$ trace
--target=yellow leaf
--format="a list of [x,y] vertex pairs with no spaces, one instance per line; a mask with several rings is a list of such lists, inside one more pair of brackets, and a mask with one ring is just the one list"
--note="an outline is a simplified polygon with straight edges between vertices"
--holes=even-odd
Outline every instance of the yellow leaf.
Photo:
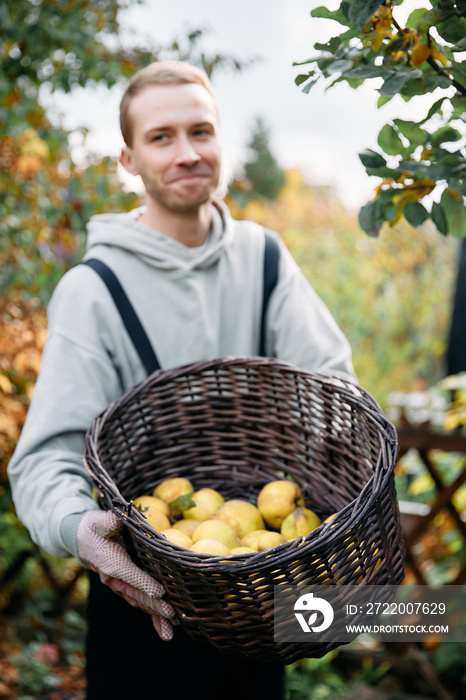
[[369,32],[379,23],[389,23],[391,26],[392,20],[392,16],[391,7],[382,5],[377,11],[373,17],[367,22],[362,31],[365,32]]
[[403,207],[408,203],[417,201],[429,194],[435,188],[435,183],[429,179],[423,179],[404,186],[403,190],[392,198],[393,203],[397,205],[397,209],[395,217],[390,222],[390,226],[392,227],[401,219]]
[[414,497],[431,490],[431,489],[435,487],[435,483],[429,473],[424,473],[417,476],[411,483],[408,490],[410,495]]
[[405,50],[413,48],[418,46],[419,42],[419,36],[416,30],[408,28],[402,29],[402,45]]
[[21,134],[18,140],[20,144],[21,154],[34,155],[44,160],[49,157],[49,148],[46,142],[42,140],[34,129],[30,128]]
[[381,6],[379,9],[363,29],[363,33],[368,40],[371,47],[374,51],[378,52],[385,38],[392,39],[392,16],[391,7],[385,6]]
[[451,431],[460,426],[466,425],[466,396],[464,391],[461,391],[455,401],[453,401],[446,415],[444,423],[444,429],[447,431]]
[[14,393],[15,388],[11,381],[9,379],[5,374],[0,374],[0,389],[3,393],[7,394],[11,394]]
[[450,197],[455,200],[458,201],[462,201],[463,198],[462,197],[461,193],[456,190],[453,190],[448,188],[447,190]]
[[426,45],[421,45],[416,47],[413,51],[411,55],[411,61],[412,65],[416,67],[420,67],[424,61],[428,59],[431,53],[430,48]]
[[42,165],[42,161],[37,155],[31,154],[23,154],[18,157],[17,163],[17,167],[19,172],[23,177],[31,179],[37,175],[41,169]]
[[447,66],[447,59],[445,55],[437,48],[435,44],[433,44],[431,48],[431,54],[434,59],[440,62],[443,66]]
[[452,502],[455,507],[460,511],[466,511],[466,487],[463,486],[455,492],[452,498]]
[[41,354],[39,350],[30,346],[19,351],[16,355],[13,362],[13,366],[16,371],[22,374],[28,372],[32,372],[37,375],[39,371],[41,360]]

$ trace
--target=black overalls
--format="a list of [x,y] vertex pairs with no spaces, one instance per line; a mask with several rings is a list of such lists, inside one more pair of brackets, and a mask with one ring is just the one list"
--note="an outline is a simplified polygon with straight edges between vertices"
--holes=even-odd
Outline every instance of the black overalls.
[[[281,700],[284,696],[284,666],[279,663],[263,663],[246,657],[238,658],[221,652],[207,642],[194,642],[179,625],[174,627],[174,638],[168,642],[160,640],[149,615],[131,606],[101,582],[98,574],[89,571],[88,626],[86,653],[87,700],[126,700],[133,697],[174,700],[199,697],[203,700],[261,700]],[[155,354],[136,314],[113,272],[99,260],[87,260],[88,264],[100,275],[108,287],[148,374],[160,368]],[[277,279],[279,250],[275,239],[266,233],[264,264],[264,300],[262,309],[260,355],[265,355],[265,316],[268,299]]]

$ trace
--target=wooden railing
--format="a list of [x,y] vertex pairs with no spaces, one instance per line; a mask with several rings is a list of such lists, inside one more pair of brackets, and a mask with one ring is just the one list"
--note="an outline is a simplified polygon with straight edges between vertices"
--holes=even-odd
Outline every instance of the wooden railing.
[[[415,550],[418,542],[430,529],[435,518],[441,511],[446,510],[450,515],[463,543],[463,553],[466,553],[466,523],[454,503],[454,496],[466,481],[466,435],[440,433],[433,430],[428,426],[413,426],[404,419],[397,428],[399,441],[399,450],[398,465],[408,450],[416,450],[422,462],[434,482],[436,495],[424,513],[418,514],[413,517],[404,519],[404,533],[407,556],[407,565],[414,575],[418,583],[423,584],[428,583],[419,565],[418,557]],[[453,482],[449,484],[445,483],[436,464],[435,450],[459,453],[465,455],[462,469]],[[460,585],[466,582],[466,554],[462,566],[451,584]],[[403,523],[403,502],[401,507]]]

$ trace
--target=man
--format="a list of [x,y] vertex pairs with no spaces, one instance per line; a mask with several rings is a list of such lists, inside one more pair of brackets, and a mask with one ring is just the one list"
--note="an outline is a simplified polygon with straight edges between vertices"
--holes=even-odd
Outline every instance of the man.
[[[206,680],[200,691],[205,698],[256,697],[281,698],[283,691],[283,667],[230,658],[208,645],[194,645],[179,626],[169,624],[175,612],[162,597],[164,588],[135,566],[112,536],[120,527],[114,514],[101,512],[92,496],[92,485],[82,462],[84,439],[93,417],[147,374],[103,281],[88,265],[79,265],[62,277],[49,306],[49,329],[40,372],[24,429],[8,471],[18,514],[39,546],[58,556],[75,556],[96,572],[91,574],[87,652],[88,699],[126,698],[130,691],[150,691],[182,697],[193,690],[195,672]],[[262,273],[265,235],[262,228],[251,222],[234,222],[223,204],[215,199],[222,170],[217,103],[205,73],[183,62],[155,62],[135,75],[121,99],[120,120],[124,143],[120,162],[133,175],[141,175],[146,191],[145,206],[128,214],[95,216],[89,224],[86,257],[105,262],[117,276],[137,313],[163,369],[205,359],[233,355],[250,356],[258,353],[262,296]],[[280,255],[278,279],[267,309],[265,344],[267,354],[310,370],[354,379],[349,345],[321,300],[308,284],[277,234]]]

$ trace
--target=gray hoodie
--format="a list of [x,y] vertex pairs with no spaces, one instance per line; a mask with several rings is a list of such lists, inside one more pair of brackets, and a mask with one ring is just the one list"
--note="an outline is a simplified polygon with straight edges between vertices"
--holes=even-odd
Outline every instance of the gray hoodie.
[[[76,530],[83,513],[98,507],[92,496],[92,484],[82,462],[85,434],[94,416],[145,376],[145,370],[103,281],[89,266],[79,265],[68,272],[58,284],[48,307],[48,334],[38,378],[23,431],[8,470],[16,511],[37,544],[56,556],[77,556]],[[95,216],[89,222],[86,258],[99,258],[113,269],[137,312],[163,369],[225,356],[250,356],[258,354],[264,244],[264,231],[259,225],[248,221],[234,221],[223,204],[214,203],[212,228],[203,247],[192,248],[137,222],[138,209],[128,214]],[[309,370],[355,380],[349,344],[277,235],[280,247],[279,278],[269,303],[266,325],[266,353]]]

